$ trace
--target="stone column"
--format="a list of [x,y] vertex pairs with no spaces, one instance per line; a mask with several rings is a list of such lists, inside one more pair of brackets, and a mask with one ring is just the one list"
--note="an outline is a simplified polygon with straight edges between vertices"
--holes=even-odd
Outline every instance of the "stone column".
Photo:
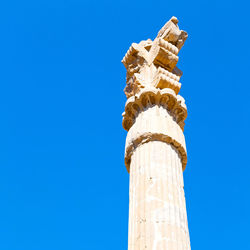
[[184,99],[178,93],[181,86],[179,82],[182,73],[176,66],[178,59],[177,55],[187,37],[187,33],[179,29],[176,18],[172,17],[159,32],[154,41],[149,40],[140,42],[139,44],[133,43],[122,61],[127,70],[127,85],[124,92],[128,98],[123,115],[123,128],[128,131],[125,150],[125,164],[130,175],[129,208],[129,227],[128,250],[190,250],[190,244],[183,184],[183,174],[187,161],[185,139],[183,133],[185,120],[187,116],[187,111]]

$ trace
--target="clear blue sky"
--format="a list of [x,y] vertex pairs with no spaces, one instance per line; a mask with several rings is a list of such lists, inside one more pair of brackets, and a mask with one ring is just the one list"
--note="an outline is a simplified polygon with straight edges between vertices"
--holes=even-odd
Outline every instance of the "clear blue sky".
[[249,1],[220,1],[216,0],[202,1],[97,1],[71,0],[15,1],[7,0],[0,3],[1,48],[0,61],[0,215],[0,250],[123,250],[127,248],[128,198],[129,177],[124,166],[124,146],[126,134],[121,124],[125,100],[124,90],[126,70],[120,62],[131,43],[154,37],[167,20],[174,15],[179,18],[181,28],[189,32],[189,37],[180,54],[179,66],[183,71],[181,94],[185,97],[188,109],[185,131],[188,151],[188,163],[184,176],[192,250],[250,249],[250,198],[250,165],[249,161],[250,93],[249,70],[250,64]]

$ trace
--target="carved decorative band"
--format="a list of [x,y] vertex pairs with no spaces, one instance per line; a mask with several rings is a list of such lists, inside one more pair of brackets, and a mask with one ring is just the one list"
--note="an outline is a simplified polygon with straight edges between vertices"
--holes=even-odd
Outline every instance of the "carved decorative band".
[[175,121],[180,127],[184,131],[185,120],[187,116],[187,110],[184,99],[180,95],[176,95],[174,91],[168,88],[164,89],[158,89],[151,87],[142,89],[139,93],[134,96],[130,97],[127,101],[125,107],[125,111],[123,114],[123,120],[122,124],[125,130],[129,131],[129,130],[134,123],[137,116],[140,112],[146,109],[155,105],[162,106],[170,112],[173,117]]
[[[179,94],[177,93],[179,92],[181,87],[181,83],[177,82],[179,81],[180,77],[179,77],[164,69],[160,67],[158,67],[158,73],[155,79],[154,80],[154,86],[161,89],[168,88],[174,90],[175,94]],[[177,78],[178,80],[176,80]]]
[[163,74],[178,82],[180,80],[180,76],[179,76],[168,71],[161,67],[159,67],[158,70],[158,74]]
[[170,51],[174,54],[177,55],[179,51],[177,47],[167,41],[166,42],[163,38],[159,38],[159,45]]
[[138,54],[138,47],[137,49],[138,45],[134,43],[130,46],[130,47],[126,54],[125,55],[122,60],[122,63],[124,63],[124,65],[127,65],[136,58],[134,57],[137,52]]
[[126,142],[125,157],[125,165],[127,169],[128,172],[130,172],[130,167],[131,157],[134,152],[136,148],[145,143],[152,141],[161,141],[170,144],[175,147],[178,152],[182,162],[182,168],[184,172],[187,162],[187,155],[185,147],[185,143],[184,141],[184,145],[173,138],[172,137],[165,134],[159,133],[143,133],[135,138],[135,139],[128,144]]

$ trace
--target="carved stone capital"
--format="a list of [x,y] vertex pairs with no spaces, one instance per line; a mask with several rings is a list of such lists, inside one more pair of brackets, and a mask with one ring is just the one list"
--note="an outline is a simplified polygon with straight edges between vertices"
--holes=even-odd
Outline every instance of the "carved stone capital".
[[122,61],[127,70],[127,85],[124,91],[127,97],[128,98],[138,93],[142,88],[149,87],[155,87],[161,89],[168,88],[174,90],[177,95],[182,85],[179,82],[182,73],[176,66],[179,59],[178,54],[187,37],[187,33],[179,28],[177,24],[178,22],[177,18],[172,17],[159,32],[154,41],[150,40],[142,41],[139,44],[135,43],[132,44],[124,57]]

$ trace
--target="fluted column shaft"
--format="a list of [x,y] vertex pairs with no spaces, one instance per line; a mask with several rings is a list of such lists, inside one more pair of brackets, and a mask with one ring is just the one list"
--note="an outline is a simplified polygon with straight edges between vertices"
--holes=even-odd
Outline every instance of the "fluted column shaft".
[[[130,164],[130,190],[129,194],[130,198],[129,213],[129,231],[128,250],[140,250],[144,249],[157,250],[190,250],[189,236],[185,201],[183,185],[183,174],[182,172],[183,166],[179,151],[170,143],[163,141],[159,138],[156,140],[150,140],[144,143],[138,144],[131,155]],[[129,131],[127,141],[131,138],[135,140],[141,135],[141,131],[146,131],[157,134],[157,132],[179,130],[180,128],[171,115],[163,106],[155,105],[150,105],[138,114],[133,125]]]

